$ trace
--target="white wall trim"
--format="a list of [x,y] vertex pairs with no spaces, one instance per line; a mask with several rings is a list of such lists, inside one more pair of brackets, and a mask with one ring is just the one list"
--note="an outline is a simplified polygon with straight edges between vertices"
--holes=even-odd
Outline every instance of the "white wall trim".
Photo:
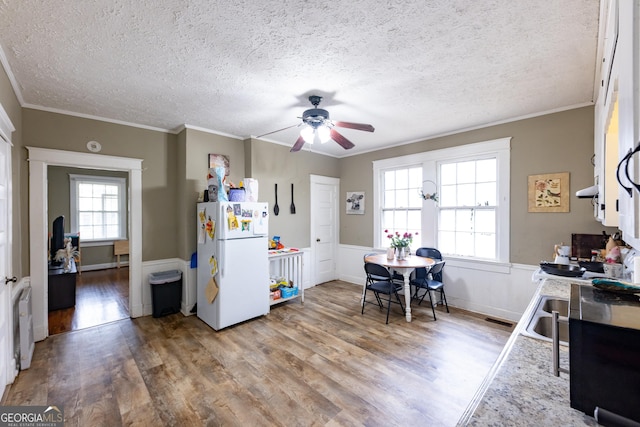
[[[487,156],[495,156],[497,160],[497,177],[498,193],[501,198],[497,200],[496,219],[496,224],[498,228],[496,246],[496,257],[503,262],[509,262],[510,246],[510,147],[511,137],[502,138],[402,156],[373,161],[373,242],[375,247],[382,239],[383,229],[381,225],[380,205],[383,199],[381,184],[380,180],[382,172],[386,170],[416,166],[422,166],[423,180],[429,180],[438,183],[439,162],[448,161],[459,161]],[[437,209],[435,204],[429,201],[422,201],[422,232],[418,246],[437,247]]]
[[47,221],[47,167],[50,165],[126,171],[129,175],[129,228],[128,232],[130,245],[129,264],[129,307],[131,317],[143,316],[142,291],[142,186],[141,178],[142,159],[138,159],[31,147],[26,147],[28,151],[29,169],[29,191],[30,269],[33,292],[33,312],[35,341],[40,341],[48,336],[48,314],[47,300],[48,296],[47,235],[48,226]]

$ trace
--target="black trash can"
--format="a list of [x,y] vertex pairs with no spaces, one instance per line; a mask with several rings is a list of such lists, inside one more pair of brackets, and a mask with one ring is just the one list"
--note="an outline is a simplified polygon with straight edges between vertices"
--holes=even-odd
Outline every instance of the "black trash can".
[[149,276],[149,282],[151,286],[152,300],[152,305],[153,317],[159,317],[180,312],[182,289],[182,272],[178,270],[171,270],[162,272],[152,273]]

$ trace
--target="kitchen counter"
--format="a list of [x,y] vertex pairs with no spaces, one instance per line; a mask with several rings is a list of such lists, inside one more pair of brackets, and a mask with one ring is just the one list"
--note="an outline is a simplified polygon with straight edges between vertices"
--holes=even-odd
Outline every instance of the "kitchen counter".
[[[459,426],[556,426],[560,425],[583,426],[597,426],[595,419],[570,407],[569,394],[569,374],[561,373],[559,378],[552,374],[552,343],[522,335],[537,305],[538,296],[545,295],[570,298],[570,283],[590,283],[590,281],[568,278],[546,278],[541,281],[536,293],[494,365],[458,423]],[[568,347],[560,345],[560,366],[567,368],[569,364],[569,356]]]

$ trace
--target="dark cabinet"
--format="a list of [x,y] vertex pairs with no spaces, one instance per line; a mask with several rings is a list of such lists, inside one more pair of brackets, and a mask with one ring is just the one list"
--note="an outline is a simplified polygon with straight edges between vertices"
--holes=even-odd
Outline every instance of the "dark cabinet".
[[74,260],[71,260],[71,267],[69,272],[64,272],[63,267],[54,268],[50,267],[48,273],[48,310],[50,311],[67,308],[74,307],[76,300],[76,280],[77,270]]

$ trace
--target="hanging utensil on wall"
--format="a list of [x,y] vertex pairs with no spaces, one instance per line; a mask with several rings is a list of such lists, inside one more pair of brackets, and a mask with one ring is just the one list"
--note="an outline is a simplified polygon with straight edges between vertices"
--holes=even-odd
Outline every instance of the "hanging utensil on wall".
[[291,199],[290,212],[291,214],[295,214],[296,212],[296,210],[294,202],[294,185],[292,182],[291,187]]
[[274,214],[277,216],[279,213],[279,208],[277,198],[277,182],[275,185],[275,204],[273,210],[274,208]]

